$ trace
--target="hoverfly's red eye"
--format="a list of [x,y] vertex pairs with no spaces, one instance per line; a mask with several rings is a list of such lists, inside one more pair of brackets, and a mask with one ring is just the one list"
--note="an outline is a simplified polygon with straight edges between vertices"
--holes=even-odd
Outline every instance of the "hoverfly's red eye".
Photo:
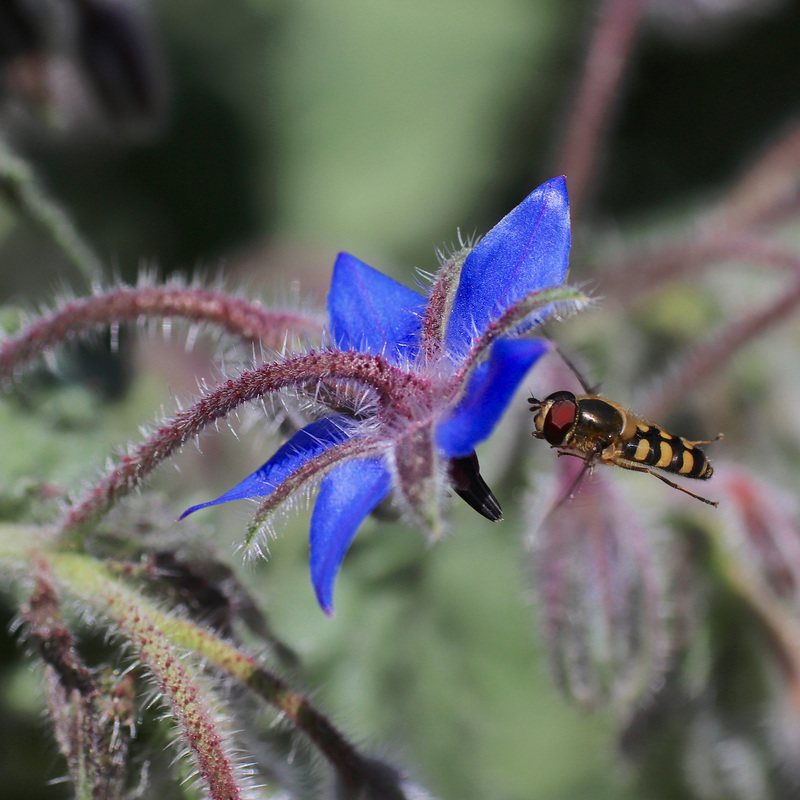
[[553,446],[561,445],[569,429],[574,422],[577,414],[577,406],[575,395],[570,392],[562,391],[551,395],[546,399],[552,402],[544,420],[542,432],[546,441]]

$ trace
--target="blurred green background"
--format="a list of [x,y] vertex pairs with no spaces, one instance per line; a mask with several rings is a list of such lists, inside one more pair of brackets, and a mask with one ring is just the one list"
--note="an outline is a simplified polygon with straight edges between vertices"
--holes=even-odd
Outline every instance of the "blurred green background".
[[[296,280],[301,294],[322,302],[336,252],[345,250],[413,285],[412,268],[434,269],[434,249],[487,229],[553,171],[561,126],[597,6],[586,2],[497,0],[282,2],[233,0],[162,0],[152,5],[169,103],[159,129],[142,138],[85,135],[9,127],[9,138],[117,275],[134,281],[139,270],[227,275],[267,297],[286,297]],[[403,525],[366,524],[338,580],[336,618],[328,621],[315,605],[306,574],[306,517],[295,519],[270,547],[270,561],[245,570],[280,636],[300,653],[316,701],[353,737],[402,762],[442,799],[557,800],[643,797],[615,756],[613,719],[579,713],[565,704],[548,681],[524,574],[521,523],[512,512],[522,477],[516,474],[498,493],[510,514],[495,527],[462,508],[453,509],[453,537],[431,548]],[[624,226],[657,210],[718,191],[800,107],[800,2],[785,2],[771,12],[724,26],[706,22],[679,34],[653,22],[645,28],[603,164],[594,217],[605,225]],[[111,447],[122,443],[173,394],[188,397],[203,359],[168,354],[139,364],[112,404],[80,383],[52,409],[39,405],[3,407],[0,480],[10,493],[22,473],[76,487],[87,462],[100,468]],[[40,747],[48,776],[57,777],[63,769],[41,719],[36,681],[18,667],[19,647],[5,638],[2,645],[0,773],[15,798],[63,797],[65,786],[41,787]],[[0,205],[0,301],[27,306],[50,299],[65,285],[84,292],[82,280],[42,235]],[[230,485],[267,458],[271,446],[260,434],[205,446],[214,456],[181,455],[182,478],[165,469],[158,481],[177,511]],[[220,549],[231,557],[248,510],[223,508],[217,512]]]

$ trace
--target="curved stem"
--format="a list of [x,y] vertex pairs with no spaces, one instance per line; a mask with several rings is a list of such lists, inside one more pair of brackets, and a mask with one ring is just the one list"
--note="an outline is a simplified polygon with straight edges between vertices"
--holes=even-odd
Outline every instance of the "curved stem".
[[252,303],[211,290],[171,286],[151,286],[142,288],[123,287],[66,303],[60,308],[35,321],[19,333],[3,341],[0,347],[0,381],[10,379],[47,351],[73,337],[94,329],[123,322],[176,317],[198,323],[212,324],[248,342],[259,342],[267,348],[281,349],[288,331],[322,334],[322,326],[318,320],[299,312],[273,312]]
[[567,176],[569,183],[571,215],[579,220],[598,166],[600,149],[609,126],[627,61],[632,50],[644,4],[642,0],[605,0],[599,11],[597,24],[592,36],[582,74],[564,136],[557,172]]
[[732,236],[724,231],[719,230],[691,240],[671,241],[635,252],[624,253],[610,265],[598,266],[597,272],[601,277],[598,291],[603,297],[624,300],[627,306],[635,299],[671,280],[676,280],[693,270],[726,260],[735,260],[751,261],[759,266],[768,265],[781,270],[799,271],[800,258],[796,252],[784,246],[756,236]]
[[198,680],[198,670],[182,658],[170,636],[169,616],[151,606],[128,587],[110,578],[103,568],[87,557],[54,553],[49,561],[54,575],[70,592],[102,613],[133,647],[152,676],[170,707],[210,798],[214,800],[237,800],[243,796],[246,787],[241,770],[236,763],[228,734],[223,728],[215,711],[213,693]]
[[444,346],[444,339],[447,322],[463,264],[471,249],[463,246],[460,251],[452,255],[442,266],[431,289],[421,328],[421,340],[426,359],[430,361],[434,361],[441,356]]
[[[259,664],[255,658],[230,644],[207,628],[159,609],[108,574],[104,568],[86,556],[62,553],[47,554],[54,573],[67,587],[70,592],[108,616],[141,651],[144,661],[157,667],[162,663],[161,653],[168,647],[186,649],[198,656],[203,663],[251,691],[276,709],[308,737],[335,769],[348,796],[381,797],[387,800],[403,800],[404,796],[395,778],[361,755],[327,718],[311,705],[307,698],[291,689],[286,682]],[[207,721],[208,715],[188,715],[180,705],[175,716],[182,721],[185,716],[203,733],[197,723]],[[181,679],[182,660],[166,664]],[[211,775],[219,780],[219,763],[212,763]],[[166,677],[156,676],[168,687],[169,670],[162,669]]]
[[142,443],[119,461],[94,487],[68,511],[61,523],[61,532],[74,531],[106,513],[117,500],[139,484],[160,463],[214,422],[226,416],[245,403],[290,386],[303,386],[336,379],[352,381],[375,390],[381,402],[387,405],[391,404],[402,413],[404,409],[402,398],[407,396],[410,390],[418,389],[422,378],[401,371],[380,356],[336,351],[330,351],[293,357],[265,364],[215,388],[190,407],[178,413],[155,431]]
[[41,190],[30,167],[10,150],[4,143],[0,142],[0,192],[14,209],[21,215],[31,220],[50,237],[89,284],[99,279],[103,273],[102,263],[86,240],[81,235],[65,212]]
[[271,515],[287,500],[301,491],[313,481],[319,480],[338,464],[348,459],[356,457],[363,458],[376,455],[387,448],[379,442],[361,438],[341,443],[306,461],[278,485],[271,494],[264,499],[249,524],[242,544],[246,552],[259,551],[257,539],[259,533],[265,526]]
[[730,584],[740,595],[760,619],[783,669],[789,686],[789,697],[796,710],[800,711],[800,630],[794,610],[781,603],[757,571],[750,568],[742,561],[741,555],[734,552],[729,539],[724,536],[724,529],[720,528],[711,537],[718,565]]
[[541,324],[541,319],[551,314],[555,317],[565,317],[582,310],[591,300],[579,290],[568,285],[561,285],[532,292],[512,304],[498,317],[487,324],[482,334],[473,343],[458,370],[449,382],[451,391],[466,386],[466,378],[487,355],[492,344],[500,338],[510,335],[523,323],[538,314],[540,321],[531,327]]
[[747,343],[784,320],[800,306],[800,277],[791,288],[782,293],[780,297],[748,316],[731,323],[714,337],[696,348],[679,366],[668,379],[662,382],[658,390],[642,401],[642,407],[656,419],[673,407],[691,390],[723,367]]
[[726,195],[712,214],[713,222],[730,230],[736,230],[777,221],[788,213],[797,211],[800,165],[800,124],[796,124],[773,144],[739,180]]

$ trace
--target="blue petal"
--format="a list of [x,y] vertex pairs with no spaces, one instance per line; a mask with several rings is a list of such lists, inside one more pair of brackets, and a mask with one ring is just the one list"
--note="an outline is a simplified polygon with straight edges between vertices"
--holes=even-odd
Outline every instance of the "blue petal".
[[215,500],[196,505],[188,509],[181,515],[180,520],[199,509],[238,499],[261,497],[271,494],[284,480],[307,461],[328,449],[350,438],[352,423],[343,416],[335,415],[311,423],[296,433],[261,467],[234,487]]
[[370,267],[348,253],[340,253],[334,266],[333,276],[327,304],[330,324],[335,345],[343,349],[353,349],[374,354],[384,353],[396,363],[402,355],[412,359],[417,353],[421,324],[427,298]]
[[540,186],[502,220],[478,243],[465,260],[447,328],[446,345],[451,352],[460,353],[511,305],[533,292],[562,284],[566,275],[571,238],[568,201],[565,178],[557,177]]
[[373,509],[387,496],[391,488],[391,477],[381,458],[371,458],[344,462],[331,470],[321,483],[319,494],[312,514],[310,530],[310,566],[312,583],[319,603],[325,613],[329,615],[333,614],[333,591],[334,583],[344,557],[360,524]]
[[478,443],[487,438],[502,415],[522,379],[530,368],[550,347],[548,341],[532,339],[499,339],[492,347],[489,358],[477,368],[471,377],[463,400],[448,419],[437,427],[436,437],[437,445],[441,452],[450,457],[463,457],[469,455]]

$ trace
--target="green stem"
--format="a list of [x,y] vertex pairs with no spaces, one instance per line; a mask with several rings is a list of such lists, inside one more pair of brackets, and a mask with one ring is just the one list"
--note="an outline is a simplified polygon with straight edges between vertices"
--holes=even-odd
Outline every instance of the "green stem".
[[87,556],[59,553],[45,556],[56,579],[62,583],[65,589],[110,618],[116,628],[136,649],[143,663],[153,676],[169,704],[212,800],[239,800],[245,785],[235,763],[227,736],[222,729],[214,709],[213,693],[198,680],[191,666],[181,658],[173,632],[180,624],[152,606],[123,584],[112,579],[102,567]]
[[[342,785],[357,794],[357,790],[369,788],[372,774],[366,761],[325,717],[312,707],[304,696],[294,691],[283,681],[259,665],[255,658],[239,650],[210,631],[187,620],[157,609],[111,576],[104,568],[88,556],[61,552],[46,554],[53,575],[64,584],[66,590],[110,617],[122,631],[142,652],[142,658],[150,667],[153,662],[161,664],[168,659],[167,653],[172,647],[193,652],[204,663],[249,689],[280,712],[315,744],[335,769]],[[390,800],[399,799],[403,796],[396,787],[382,785],[383,796]],[[183,725],[187,713],[179,708],[176,715]],[[173,662],[169,666],[173,670],[185,662]],[[162,682],[163,665],[156,677]]]
[[45,194],[28,164],[12,152],[5,143],[0,140],[0,191],[12,208],[23,217],[30,220],[49,236],[91,286],[103,275],[103,265],[91,247],[81,235],[71,220],[59,206]]

